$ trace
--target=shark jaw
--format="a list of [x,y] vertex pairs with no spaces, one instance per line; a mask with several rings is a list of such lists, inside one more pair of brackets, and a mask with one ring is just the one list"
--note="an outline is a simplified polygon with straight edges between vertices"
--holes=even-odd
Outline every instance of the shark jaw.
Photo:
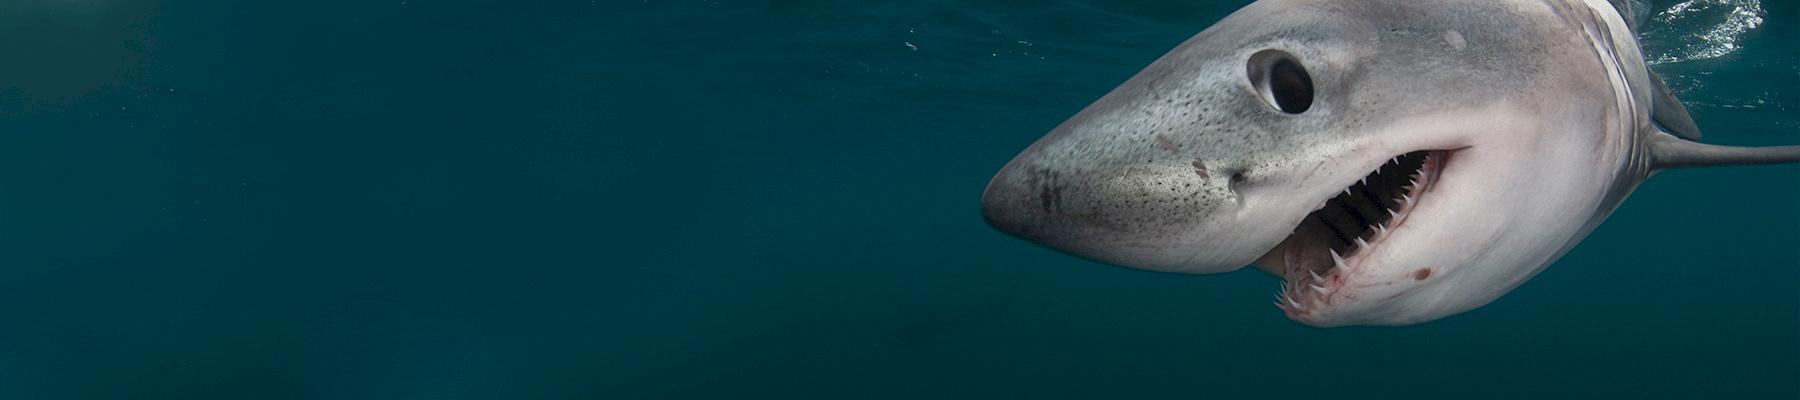
[[1396,264],[1391,257],[1379,258],[1372,256],[1379,250],[1385,250],[1394,237],[1410,234],[1407,223],[1422,204],[1432,201],[1433,191],[1456,152],[1452,150],[1418,150],[1398,155],[1331,197],[1320,202],[1295,228],[1293,233],[1257,260],[1258,266],[1284,280],[1274,303],[1292,320],[1314,326],[1335,326],[1340,316],[1329,315],[1341,311],[1352,311],[1351,303],[1385,300],[1367,298],[1366,288],[1376,287],[1390,289],[1400,280],[1425,281],[1435,272],[1429,268],[1415,268]]

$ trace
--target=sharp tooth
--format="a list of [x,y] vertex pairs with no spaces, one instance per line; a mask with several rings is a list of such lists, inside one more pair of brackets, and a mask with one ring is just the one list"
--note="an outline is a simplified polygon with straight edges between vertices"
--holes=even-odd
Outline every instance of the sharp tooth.
[[1359,246],[1359,248],[1365,248],[1369,247],[1369,243],[1361,237],[1357,237],[1355,240],[1356,242]]
[[1291,298],[1288,298],[1287,301],[1293,308],[1299,310],[1303,310],[1305,307]]
[[1411,179],[1409,184],[1406,188],[1410,190],[1412,187],[1416,187],[1418,183],[1416,177],[1412,179]]
[[1313,277],[1315,281],[1323,281],[1324,279],[1318,275],[1315,271],[1309,270],[1308,269],[1308,273]]
[[[1386,228],[1385,223],[1382,223],[1377,225],[1378,231],[1382,234],[1386,234],[1388,231],[1387,226]],[[1391,215],[1394,215],[1391,210],[1389,210]]]
[[1410,204],[1415,200],[1410,195],[1404,194],[1402,195],[1406,203]]
[[1398,218],[1397,212],[1391,209],[1386,210],[1390,215],[1393,218]]
[[1348,187],[1346,187],[1345,189],[1344,187],[1343,194],[1346,195],[1350,195],[1350,190],[1349,192]]
[[1345,262],[1343,258],[1333,249],[1329,249],[1334,263],[1336,267],[1344,267]]
[[1318,293],[1322,295],[1328,294],[1328,290],[1324,287],[1317,285],[1310,285],[1313,290]]
[[1367,185],[1366,184],[1367,177],[1365,177],[1359,180],[1360,185],[1361,184]]

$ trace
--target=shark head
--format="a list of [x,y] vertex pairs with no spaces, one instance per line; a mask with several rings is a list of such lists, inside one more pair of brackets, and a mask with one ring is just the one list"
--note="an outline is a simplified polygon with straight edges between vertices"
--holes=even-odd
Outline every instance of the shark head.
[[1313,326],[1406,325],[1437,319],[1485,305],[1530,279],[1579,241],[1657,168],[1650,148],[1670,137],[1648,121],[1655,95],[1634,40],[1619,14],[1601,0],[1534,1],[1264,0],[1246,7],[1185,42],[1032,144],[1003,167],[986,188],[981,205],[988,224],[1012,235],[1078,256],[1122,266],[1177,273],[1221,273],[1252,264],[1285,280],[1276,303],[1292,320]]

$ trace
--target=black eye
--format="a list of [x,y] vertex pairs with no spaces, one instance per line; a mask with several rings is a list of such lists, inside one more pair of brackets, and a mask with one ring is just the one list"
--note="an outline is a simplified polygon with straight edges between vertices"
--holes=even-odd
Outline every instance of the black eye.
[[1263,100],[1280,111],[1290,114],[1300,114],[1310,109],[1313,103],[1315,94],[1313,81],[1305,68],[1288,53],[1277,50],[1264,50],[1250,57],[1249,76]]

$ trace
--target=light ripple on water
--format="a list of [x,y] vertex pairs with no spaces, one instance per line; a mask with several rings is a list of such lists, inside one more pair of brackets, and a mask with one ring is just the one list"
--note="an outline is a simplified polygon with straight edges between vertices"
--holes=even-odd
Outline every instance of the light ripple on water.
[[1759,0],[1686,0],[1656,13],[1651,19],[1653,23],[1644,25],[1643,39],[1646,43],[1647,59],[1651,65],[1674,63],[1717,58],[1734,52],[1741,48],[1740,41],[1745,34],[1763,25],[1765,13]]

